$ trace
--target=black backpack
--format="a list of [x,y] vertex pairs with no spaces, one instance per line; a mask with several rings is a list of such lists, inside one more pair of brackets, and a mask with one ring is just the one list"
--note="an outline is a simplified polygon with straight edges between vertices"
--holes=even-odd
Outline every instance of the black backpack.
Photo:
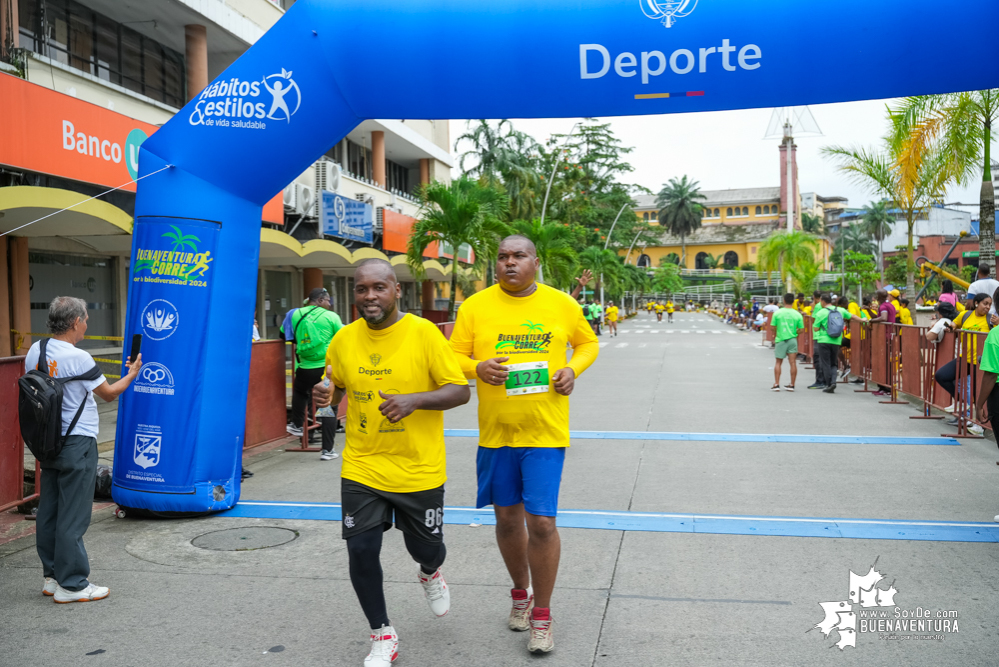
[[41,339],[38,364],[18,380],[19,390],[19,402],[18,406],[21,435],[33,455],[43,463],[55,460],[61,452],[65,440],[75,427],[86,405],[89,393],[85,396],[68,429],[65,436],[61,435],[63,387],[68,382],[83,380],[96,380],[102,373],[98,366],[81,375],[65,378],[54,378],[49,375],[46,350],[49,339]]

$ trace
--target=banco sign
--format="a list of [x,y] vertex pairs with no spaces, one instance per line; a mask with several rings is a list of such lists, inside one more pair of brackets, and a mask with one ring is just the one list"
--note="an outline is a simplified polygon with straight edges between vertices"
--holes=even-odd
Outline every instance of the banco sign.
[[218,81],[203,90],[194,107],[189,119],[190,125],[199,125],[253,129],[266,129],[265,119],[290,122],[292,117],[298,110],[302,102],[301,90],[292,77],[293,73],[282,68],[281,72],[262,77],[260,81],[247,81],[234,77],[228,80]]

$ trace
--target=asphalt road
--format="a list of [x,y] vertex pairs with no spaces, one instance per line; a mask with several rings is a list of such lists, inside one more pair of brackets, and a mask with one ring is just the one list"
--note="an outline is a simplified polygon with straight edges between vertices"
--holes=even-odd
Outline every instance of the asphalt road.
[[[812,391],[771,393],[773,353],[759,346],[761,335],[737,332],[709,315],[678,313],[674,325],[645,316],[622,323],[619,337],[601,336],[601,358],[576,384],[571,421],[573,430],[731,434],[714,441],[657,441],[628,438],[575,440],[568,454],[559,506],[585,518],[630,517],[627,531],[606,520],[599,529],[562,528],[562,564],[552,608],[556,623],[556,651],[540,658],[526,654],[526,636],[506,630],[509,582],[486,520],[445,526],[449,553],[444,569],[452,591],[452,611],[444,620],[431,617],[416,581],[416,570],[395,530],[387,534],[383,556],[390,617],[401,636],[400,666],[444,666],[871,665],[995,665],[999,654],[999,551],[991,518],[999,511],[999,453],[993,440],[962,441],[960,445],[810,443],[807,436],[898,436],[929,442],[948,430],[936,421],[909,420],[917,411],[909,405],[886,405],[843,384],[834,396]],[[0,546],[0,663],[7,665],[362,665],[369,632],[350,585],[338,522],[294,516],[294,503],[336,504],[339,499],[339,461],[320,462],[317,455],[274,451],[247,457],[255,476],[243,485],[242,500],[283,501],[291,518],[216,517],[173,521],[118,520],[100,511],[86,538],[96,583],[112,587],[109,599],[93,604],[57,605],[40,595],[41,573],[31,537]],[[448,439],[448,506],[475,506],[474,437]],[[192,545],[214,541],[219,531],[267,526],[295,531],[281,546],[227,552]],[[827,524],[863,526],[866,518],[886,521],[893,539],[831,536]],[[474,401],[446,415],[448,429],[476,429]],[[691,531],[659,530],[657,520],[664,514],[695,516]],[[793,532],[816,525],[811,537],[754,528],[785,516]],[[745,442],[737,434],[801,434],[800,442]],[[828,623],[845,629],[822,634],[823,602],[844,602]],[[907,522],[951,522],[964,528],[925,530]],[[915,610],[931,614],[921,629],[907,625]],[[885,579],[851,582],[851,572],[866,576],[873,566]]]

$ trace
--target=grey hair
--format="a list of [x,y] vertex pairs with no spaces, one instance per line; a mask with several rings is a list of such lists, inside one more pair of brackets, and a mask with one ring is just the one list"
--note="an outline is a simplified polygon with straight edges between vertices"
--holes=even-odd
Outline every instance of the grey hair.
[[82,299],[66,296],[54,297],[49,307],[47,326],[49,332],[56,335],[64,334],[73,328],[78,318],[87,319],[87,303]]

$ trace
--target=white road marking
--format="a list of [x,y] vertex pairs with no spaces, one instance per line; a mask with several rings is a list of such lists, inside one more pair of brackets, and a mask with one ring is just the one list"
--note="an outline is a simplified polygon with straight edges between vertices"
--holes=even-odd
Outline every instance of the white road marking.
[[601,342],[600,344],[599,342],[599,347],[602,348],[606,347],[609,343],[605,342]]
[[639,349],[647,347],[647,344],[642,343],[644,344],[639,344],[638,347]]
[[617,343],[619,344],[615,345],[615,348],[624,348],[628,346],[630,344],[626,343]]

